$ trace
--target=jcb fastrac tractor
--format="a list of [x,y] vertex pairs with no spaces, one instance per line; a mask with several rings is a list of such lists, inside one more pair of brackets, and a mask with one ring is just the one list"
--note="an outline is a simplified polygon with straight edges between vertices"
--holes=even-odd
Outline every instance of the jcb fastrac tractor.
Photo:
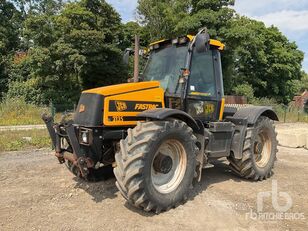
[[277,143],[273,120],[278,120],[277,115],[270,107],[252,106],[239,109],[225,107],[220,51],[224,50],[224,43],[210,39],[206,29],[202,29],[196,36],[184,36],[169,40],[163,40],[150,44],[147,54],[148,58],[147,64],[138,82],[96,88],[82,92],[73,120],[54,124],[52,117],[43,115],[59,162],[66,164],[69,170],[77,176],[90,181],[99,179],[106,168],[113,168],[117,186],[122,195],[133,205],[142,209],[159,213],[186,201],[189,190],[194,180],[200,181],[201,171],[215,159],[226,157],[230,164],[230,169],[239,176],[256,181],[265,179],[271,176],[277,150]]

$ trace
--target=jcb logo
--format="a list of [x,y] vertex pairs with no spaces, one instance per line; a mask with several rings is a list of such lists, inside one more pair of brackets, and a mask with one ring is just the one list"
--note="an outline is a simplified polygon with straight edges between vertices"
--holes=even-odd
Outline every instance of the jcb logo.
[[213,113],[215,109],[213,104],[206,104],[205,107],[205,111],[208,115],[209,114]]
[[127,108],[127,106],[125,102],[121,101],[115,101],[116,110],[119,111],[125,111]]
[[85,110],[85,105],[84,104],[80,104],[79,109],[79,113],[86,111]]
[[160,106],[157,104],[136,104],[135,106],[135,110],[144,110],[155,109]]

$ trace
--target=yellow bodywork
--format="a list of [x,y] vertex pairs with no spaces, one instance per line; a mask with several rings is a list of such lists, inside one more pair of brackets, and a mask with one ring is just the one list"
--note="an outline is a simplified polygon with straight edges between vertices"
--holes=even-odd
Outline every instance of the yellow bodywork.
[[84,91],[83,93],[88,93],[99,94],[104,96],[104,103],[103,124],[109,126],[123,126],[136,125],[137,122],[136,117],[139,113],[146,110],[165,107],[164,102],[164,90],[160,87],[160,83],[157,81],[148,82],[128,83],[109,86],[92,89]]
[[222,121],[223,117],[225,102],[225,98],[222,98],[221,103],[219,116],[219,120]]
[[159,87],[160,85],[161,84],[157,81],[152,81],[150,82],[146,82],[130,83],[126,83],[108,86],[91,89],[83,91],[83,93],[91,93],[100,94],[106,96],[124,93],[126,93],[130,91],[143,90],[141,89]]
[[211,39],[210,40],[210,45],[218,47],[218,50],[224,50],[225,46],[224,44],[217,40]]
[[[225,46],[223,43],[218,40],[210,39],[210,45],[217,47],[218,50],[224,50]],[[153,45],[162,43],[169,40],[166,39],[162,39],[151,43],[150,46],[154,46]],[[188,41],[192,41],[193,40],[195,36],[193,35],[186,35],[186,37],[190,40]]]

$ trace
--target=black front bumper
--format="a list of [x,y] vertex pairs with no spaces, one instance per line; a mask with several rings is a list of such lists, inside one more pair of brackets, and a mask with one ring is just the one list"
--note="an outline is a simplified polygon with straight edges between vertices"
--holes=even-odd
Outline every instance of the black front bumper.
[[[55,154],[61,164],[65,162],[65,159],[72,162],[72,164],[78,166],[82,175],[85,176],[89,173],[88,168],[94,167],[94,163],[88,158],[86,156],[82,150],[76,133],[74,125],[70,122],[63,124],[55,124],[53,118],[45,114],[41,116],[45,123],[51,139],[53,145],[55,149]],[[62,148],[61,139],[66,139],[67,143],[69,144],[68,147]]]
[[[60,163],[64,163],[66,160],[70,161],[75,165],[79,167],[81,174],[85,176],[88,172],[88,168],[93,168],[98,161],[104,163],[104,160],[108,158],[110,164],[110,159],[114,158],[114,152],[115,148],[114,145],[120,140],[125,138],[127,133],[126,129],[120,128],[114,129],[101,126],[97,127],[89,127],[77,125],[70,121],[58,124],[54,122],[53,118],[45,114],[41,116],[45,123],[53,145],[55,149],[55,153]],[[84,143],[81,138],[81,131],[86,131],[90,134],[88,143]],[[63,140],[66,140],[67,145],[63,147]]]

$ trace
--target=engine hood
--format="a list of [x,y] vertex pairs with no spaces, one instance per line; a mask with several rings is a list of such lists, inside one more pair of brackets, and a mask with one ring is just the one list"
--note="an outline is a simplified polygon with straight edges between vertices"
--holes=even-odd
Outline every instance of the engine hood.
[[128,83],[120,84],[102,87],[92,89],[84,91],[83,92],[83,93],[87,93],[98,94],[105,96],[115,95],[125,93],[142,90],[147,89],[156,88],[160,87],[160,83],[157,81],[148,81],[150,82],[146,82]]

